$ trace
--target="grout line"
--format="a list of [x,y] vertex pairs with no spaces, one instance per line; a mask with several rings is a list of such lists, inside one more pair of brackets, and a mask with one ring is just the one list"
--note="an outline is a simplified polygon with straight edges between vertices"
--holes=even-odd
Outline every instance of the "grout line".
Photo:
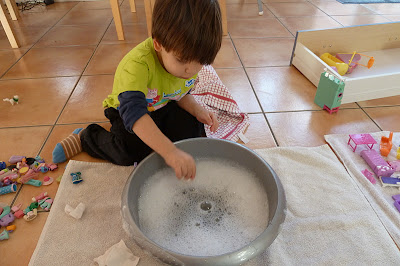
[[263,4],[264,7],[268,9],[279,22],[294,38],[295,36],[296,35],[292,33],[286,26],[275,14],[275,13],[270,10],[266,4]]
[[368,118],[382,131],[384,130],[378,125],[378,124],[366,111],[365,109],[364,111],[364,108],[360,106],[360,105],[357,101],[356,103]]
[[[233,46],[241,64],[248,80],[255,96],[261,110],[268,126],[270,130],[274,140],[276,146],[279,146],[279,144],[274,133],[270,124],[265,114],[262,106],[257,94],[256,93],[253,85],[250,79],[246,69],[241,58],[233,41],[232,38],[230,38]],[[229,37],[231,37],[229,31],[228,33]]]

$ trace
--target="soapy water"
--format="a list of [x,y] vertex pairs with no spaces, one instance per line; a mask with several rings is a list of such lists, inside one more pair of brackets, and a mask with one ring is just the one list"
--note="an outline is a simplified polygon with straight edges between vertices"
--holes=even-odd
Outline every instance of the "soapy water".
[[139,209],[139,224],[142,231],[147,237],[162,247],[175,252],[191,256],[215,256],[235,251],[249,244],[265,230],[268,224],[268,204],[267,195],[262,184],[255,174],[249,170],[241,168],[231,162],[224,160],[211,160],[201,159],[196,162],[196,178],[192,181],[177,180],[173,170],[169,168],[162,169],[147,180],[141,189],[138,205]]

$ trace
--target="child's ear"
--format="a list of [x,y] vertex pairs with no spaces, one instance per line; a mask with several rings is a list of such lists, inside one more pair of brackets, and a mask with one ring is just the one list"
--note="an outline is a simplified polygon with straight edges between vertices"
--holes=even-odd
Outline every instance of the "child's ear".
[[162,49],[162,45],[155,39],[153,39],[153,44],[155,51],[160,52]]

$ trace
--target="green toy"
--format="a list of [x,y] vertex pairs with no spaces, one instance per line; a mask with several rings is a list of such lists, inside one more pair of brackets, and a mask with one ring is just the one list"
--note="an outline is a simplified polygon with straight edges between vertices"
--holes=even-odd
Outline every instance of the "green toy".
[[330,73],[325,71],[321,75],[314,101],[317,105],[326,110],[331,114],[334,112],[338,112],[341,102],[343,95],[345,84],[342,80],[340,80]]

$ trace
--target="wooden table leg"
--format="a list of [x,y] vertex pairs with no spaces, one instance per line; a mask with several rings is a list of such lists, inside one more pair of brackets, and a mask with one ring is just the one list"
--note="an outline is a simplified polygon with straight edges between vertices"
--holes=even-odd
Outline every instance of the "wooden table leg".
[[17,38],[16,40],[15,34],[10,24],[10,21],[6,15],[3,6],[1,2],[0,7],[0,20],[3,27],[10,43],[12,48],[19,48],[19,44]]
[[131,12],[134,13],[136,12],[136,9],[135,0],[129,0],[130,4]]
[[222,19],[222,26],[223,34],[224,36],[228,35],[227,18],[226,4],[226,0],[219,0],[220,7]]
[[5,0],[7,6],[12,19],[13,20],[21,19],[20,18],[19,10],[15,2],[15,0]]
[[118,0],[110,0],[110,3],[114,20],[115,25],[117,33],[118,39],[119,40],[125,40],[122,22],[119,5]]
[[152,27],[152,6],[151,0],[144,0],[145,8],[146,19],[148,32],[148,36],[151,37]]

